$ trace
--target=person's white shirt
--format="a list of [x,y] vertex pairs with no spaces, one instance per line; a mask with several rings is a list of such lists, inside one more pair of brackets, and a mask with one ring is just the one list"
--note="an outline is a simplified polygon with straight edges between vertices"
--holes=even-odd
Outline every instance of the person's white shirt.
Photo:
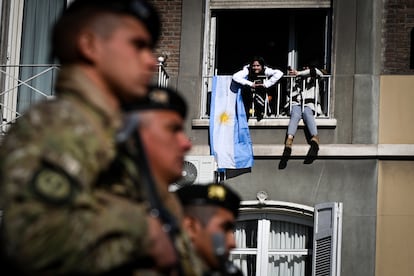
[[[275,84],[283,75],[283,72],[277,69],[273,69],[269,67],[265,66],[264,67],[264,74],[266,78],[263,83],[264,88],[268,88]],[[247,85],[251,87],[253,86],[253,82],[247,79],[249,72],[249,65],[245,65],[242,70],[239,71],[234,74],[233,73],[232,79],[236,82],[242,85]]]

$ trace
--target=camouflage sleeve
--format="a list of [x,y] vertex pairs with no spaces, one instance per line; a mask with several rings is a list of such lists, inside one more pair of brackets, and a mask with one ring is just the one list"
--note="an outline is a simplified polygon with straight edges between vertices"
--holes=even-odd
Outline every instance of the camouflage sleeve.
[[[82,125],[76,120],[70,120],[71,115],[67,114],[67,118],[45,118],[44,113],[53,114],[54,110],[44,110],[33,114],[27,119],[20,119],[17,125],[12,129],[3,142],[0,159],[1,189],[0,193],[1,205],[4,210],[3,226],[6,253],[31,272],[48,272],[52,274],[96,274],[135,261],[144,255],[148,246],[146,239],[147,228],[146,219],[146,206],[130,199],[115,195],[97,185],[96,180],[99,173],[105,166],[113,153],[115,147],[109,143],[105,144],[102,133],[98,133],[82,120]],[[66,122],[62,127],[61,122]]]

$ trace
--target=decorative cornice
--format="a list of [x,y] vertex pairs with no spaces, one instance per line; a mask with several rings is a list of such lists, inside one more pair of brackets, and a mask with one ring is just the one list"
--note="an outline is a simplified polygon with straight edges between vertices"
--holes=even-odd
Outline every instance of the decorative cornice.
[[[414,160],[414,144],[321,144],[318,156],[321,158],[337,159],[348,158],[385,159],[392,160]],[[263,157],[279,157],[282,155],[284,146],[283,144],[257,144],[253,146],[254,156],[258,158]],[[310,146],[306,144],[293,144],[291,157],[305,157]],[[210,155],[210,147],[207,145],[193,145],[192,149],[187,155]]]

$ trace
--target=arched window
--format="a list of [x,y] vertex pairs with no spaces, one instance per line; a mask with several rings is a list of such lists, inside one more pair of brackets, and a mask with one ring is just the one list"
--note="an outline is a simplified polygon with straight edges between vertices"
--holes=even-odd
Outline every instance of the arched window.
[[[265,204],[254,201],[249,202],[243,202],[235,231],[235,236],[237,248],[231,251],[231,260],[243,271],[244,275],[251,276],[257,275],[264,276],[278,276],[291,275],[300,276],[323,275],[321,274],[312,274],[312,270],[329,272],[329,275],[337,275],[340,262],[340,252],[341,218],[342,203],[327,203],[311,207],[287,202],[269,201]],[[315,246],[319,250],[314,250]],[[324,245],[320,246],[321,241]],[[317,220],[318,216],[321,221]]]

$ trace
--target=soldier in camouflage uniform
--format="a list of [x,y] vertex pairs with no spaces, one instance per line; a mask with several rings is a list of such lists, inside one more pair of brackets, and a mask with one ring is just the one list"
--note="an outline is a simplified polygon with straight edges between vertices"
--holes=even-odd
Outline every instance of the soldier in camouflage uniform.
[[[146,194],[135,185],[140,177],[131,160],[123,159],[121,169],[110,177],[114,162],[119,154],[115,137],[122,125],[122,103],[145,96],[156,67],[156,61],[152,51],[160,32],[160,23],[156,10],[144,0],[75,0],[58,21],[53,32],[53,52],[62,65],[56,85],[56,98],[36,105],[16,122],[4,139],[0,151],[0,207],[3,211],[1,230],[1,250],[14,270],[13,275],[17,275],[17,267],[23,275],[129,275],[137,268],[145,266],[166,275],[176,271],[177,255],[174,247],[158,218],[149,215]],[[193,271],[185,271],[182,275],[198,275]],[[121,171],[126,167],[130,168],[128,175]]]
[[235,225],[239,212],[240,203],[241,199],[238,194],[227,185],[223,183],[218,184],[212,183],[207,185],[191,185],[185,186],[176,191],[176,193],[183,207],[184,212],[183,227],[189,235],[197,253],[203,261],[205,271],[210,271],[205,275],[224,276],[242,276],[243,274],[240,269],[233,264],[229,259],[230,251],[236,247],[234,232]]
[[[144,99],[126,105],[122,108],[126,111],[126,118],[135,116],[136,120],[129,120],[132,124],[132,130],[136,125],[137,132],[144,151],[148,166],[147,171],[151,171],[157,190],[159,196],[158,201],[163,203],[167,208],[176,221],[177,225],[173,226],[179,228],[183,218],[183,213],[181,205],[177,198],[176,194],[169,192],[169,185],[180,179],[182,175],[184,156],[191,148],[191,143],[184,130],[184,122],[187,112],[187,105],[183,97],[176,91],[170,88],[152,87]],[[176,246],[179,250],[179,257],[181,261],[181,268],[185,271],[193,270],[198,274],[202,274],[202,267],[201,262],[192,249],[191,243],[187,235],[178,228],[178,233],[175,233]],[[145,179],[146,171],[140,171]],[[175,229],[171,229],[173,236]],[[151,208],[157,208],[157,206],[151,206]],[[129,155],[133,150],[128,151]],[[142,164],[141,168],[146,166]]]

